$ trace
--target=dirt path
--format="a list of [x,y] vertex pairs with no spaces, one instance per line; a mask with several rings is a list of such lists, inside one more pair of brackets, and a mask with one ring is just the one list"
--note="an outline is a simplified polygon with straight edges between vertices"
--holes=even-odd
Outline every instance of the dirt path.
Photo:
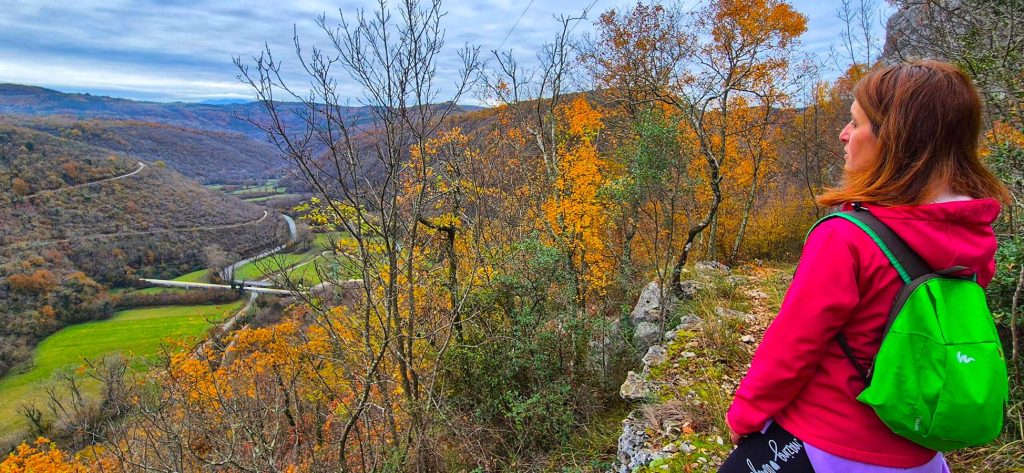
[[264,209],[262,217],[252,221],[225,225],[205,226],[183,227],[146,231],[126,232],[120,232],[105,234],[97,234],[65,239],[20,241],[0,246],[0,250],[22,246],[36,246],[47,245],[57,243],[65,243],[73,241],[90,240],[117,237],[182,232],[215,230],[233,228],[260,223],[267,218],[269,212]]
[[78,188],[95,185],[107,182],[126,178],[136,174],[147,166],[142,162],[138,162],[138,168],[129,173],[99,180],[86,183],[62,187],[55,189],[46,190],[42,191],[22,197],[25,200],[41,196]]

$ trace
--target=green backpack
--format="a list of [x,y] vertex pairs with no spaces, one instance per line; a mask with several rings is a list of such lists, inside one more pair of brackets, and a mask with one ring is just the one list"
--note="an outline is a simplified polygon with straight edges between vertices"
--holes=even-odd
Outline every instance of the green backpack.
[[892,306],[879,351],[871,367],[865,370],[855,358],[843,334],[837,335],[837,341],[868,385],[856,399],[871,406],[884,423],[895,433],[932,450],[946,451],[989,443],[1001,432],[1008,398],[1008,378],[1004,354],[982,287],[976,283],[976,276],[960,277],[967,268],[955,267],[935,272],[895,233],[861,206],[855,204],[855,210],[829,215],[817,223],[830,218],[843,218],[852,222],[868,234],[885,254],[904,282]]

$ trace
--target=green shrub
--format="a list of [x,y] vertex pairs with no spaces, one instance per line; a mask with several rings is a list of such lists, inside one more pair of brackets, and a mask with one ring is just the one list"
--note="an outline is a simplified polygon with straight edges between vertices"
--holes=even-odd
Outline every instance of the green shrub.
[[535,240],[522,242],[517,251],[521,257],[513,259],[521,268],[495,280],[490,287],[476,292],[467,299],[466,310],[478,314],[465,327],[465,342],[447,351],[442,377],[444,390],[450,408],[480,427],[493,460],[499,464],[515,464],[517,459],[532,458],[566,444],[574,430],[603,408],[614,396],[603,382],[599,364],[590,360],[591,344],[597,321],[573,305],[567,277],[558,251]]

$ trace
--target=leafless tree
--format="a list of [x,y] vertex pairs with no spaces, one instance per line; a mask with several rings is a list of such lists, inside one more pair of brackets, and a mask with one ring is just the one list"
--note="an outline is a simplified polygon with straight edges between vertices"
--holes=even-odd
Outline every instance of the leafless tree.
[[207,268],[210,270],[215,280],[220,279],[220,276],[226,267],[231,264],[231,259],[227,252],[220,246],[216,244],[211,244],[203,247],[203,258]]
[[[305,55],[297,36],[294,49],[312,87],[302,93],[283,80],[279,64],[268,49],[250,65],[237,59],[242,81],[250,85],[265,108],[269,121],[260,125],[318,197],[323,213],[357,243],[347,262],[360,271],[361,297],[351,314],[361,320],[363,362],[360,389],[353,397],[335,392],[337,399],[354,399],[345,406],[350,415],[341,427],[337,444],[344,459],[369,445],[359,427],[368,422],[384,422],[400,441],[401,448],[419,448],[426,432],[424,407],[433,385],[416,345],[436,329],[445,334],[451,320],[427,328],[417,303],[415,265],[420,223],[426,215],[423,187],[414,184],[426,176],[408,174],[409,147],[420,147],[440,130],[446,118],[458,109],[456,104],[470,86],[478,65],[478,50],[467,47],[461,48],[459,80],[449,88],[443,101],[436,79],[438,64],[444,53],[443,11],[439,0],[424,3],[406,0],[393,7],[381,0],[374,12],[359,11],[353,19],[343,14],[339,24],[333,27],[323,15],[317,21],[329,40],[330,50],[315,48]],[[347,112],[339,84],[346,80],[354,82],[363,90],[358,102],[369,115],[359,121]],[[336,351],[355,350],[323,305],[310,304],[321,312],[318,320],[337,343]],[[302,105],[291,112],[301,117],[300,127],[289,127],[280,100],[298,101]],[[401,429],[393,426],[399,411],[412,415],[411,426]],[[380,465],[363,463],[362,468],[369,472]],[[386,373],[397,372],[398,388]],[[379,456],[359,454],[361,458],[379,461]],[[448,342],[437,344],[441,354]],[[418,459],[423,452],[415,451],[410,456]],[[402,393],[397,398],[385,393]]]
[[883,27],[879,0],[840,0],[840,4],[836,11],[836,15],[843,25],[840,34],[840,44],[838,51],[834,44],[831,49],[831,56],[835,66],[842,71],[852,66],[870,67],[880,57],[883,40],[878,28]]

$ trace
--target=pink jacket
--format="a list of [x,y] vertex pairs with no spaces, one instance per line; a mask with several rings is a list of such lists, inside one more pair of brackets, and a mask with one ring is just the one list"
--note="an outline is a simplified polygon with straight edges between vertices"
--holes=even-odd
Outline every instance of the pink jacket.
[[[867,367],[877,351],[888,312],[902,281],[887,259],[868,235],[847,220],[834,218],[822,223],[807,239],[799,266],[780,310],[753,357],[750,370],[741,383],[726,419],[735,432],[745,435],[759,430],[771,418],[803,441],[834,455],[871,464],[902,468],[916,467],[932,459],[936,453],[892,433],[869,407],[854,399],[866,386],[834,338],[842,330],[857,357]],[[866,205],[874,215],[888,225],[935,269],[964,265],[977,273],[979,283],[985,287],[994,276],[996,242],[991,225],[1000,211],[999,203],[993,199],[974,200],[915,206],[889,207]]]

